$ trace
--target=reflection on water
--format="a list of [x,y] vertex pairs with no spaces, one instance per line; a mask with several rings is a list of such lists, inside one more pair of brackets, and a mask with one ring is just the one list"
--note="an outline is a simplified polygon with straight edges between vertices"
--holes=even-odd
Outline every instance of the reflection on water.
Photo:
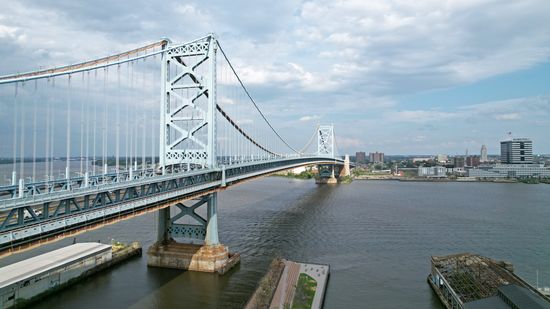
[[[429,256],[469,251],[514,262],[518,274],[535,283],[535,273],[539,269],[539,282],[550,284],[550,246],[549,241],[550,185],[451,183],[416,183],[356,181],[349,185],[317,186],[311,181],[269,177],[229,189],[219,195],[220,240],[232,250],[242,253],[241,265],[224,276],[165,269],[147,268],[144,256],[97,275],[42,301],[36,308],[175,308],[239,308],[248,299],[273,257],[280,256],[296,260],[331,264],[331,274],[324,308],[442,308],[425,280],[429,270]],[[80,235],[78,241],[108,241],[112,238],[122,241],[138,240],[147,248],[156,238],[156,214],[149,214]],[[1,266],[26,256],[72,243],[71,238],[49,246],[0,260]]]

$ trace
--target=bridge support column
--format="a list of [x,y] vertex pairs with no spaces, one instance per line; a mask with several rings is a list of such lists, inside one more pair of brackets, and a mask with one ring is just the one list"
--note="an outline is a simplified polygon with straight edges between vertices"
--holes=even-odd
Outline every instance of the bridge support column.
[[318,168],[318,175],[316,178],[316,183],[319,184],[337,184],[338,180],[335,176],[335,165],[330,164],[332,165],[319,165]]
[[[217,192],[203,196],[189,207],[179,202],[175,206],[181,211],[172,218],[169,207],[159,210],[157,242],[148,249],[148,266],[181,269],[197,271],[224,273],[240,261],[240,254],[230,254],[228,248],[219,242],[217,220]],[[188,224],[176,223],[180,219],[187,216],[192,218],[199,224]],[[206,219],[196,212],[199,207],[206,204]],[[182,238],[183,242],[178,242],[173,238]]]

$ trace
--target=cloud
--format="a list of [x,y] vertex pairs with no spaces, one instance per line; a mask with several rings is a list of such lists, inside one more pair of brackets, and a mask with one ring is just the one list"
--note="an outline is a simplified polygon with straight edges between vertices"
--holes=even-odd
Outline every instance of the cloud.
[[299,118],[299,121],[304,122],[313,121],[311,120],[316,120],[320,119],[320,116],[316,115],[306,115],[308,116],[303,116]]
[[402,122],[406,122],[423,123],[439,121],[445,121],[450,119],[456,117],[455,113],[430,110],[405,110],[401,111],[391,112],[387,114],[386,118],[391,121]]
[[356,138],[351,138],[344,136],[336,136],[335,138],[337,142],[337,146],[339,147],[339,150],[343,150],[356,149],[363,147],[364,147],[364,140]]
[[[509,1],[483,0],[475,1],[453,0],[445,1],[319,0],[299,2],[282,0],[268,6],[261,2],[237,0],[229,4],[217,1],[186,1],[166,0],[161,7],[147,0],[123,1],[100,0],[92,2],[67,0],[49,1],[23,0],[0,2],[0,75],[36,69],[40,66],[61,65],[99,57],[141,46],[169,36],[174,42],[184,42],[216,31],[224,50],[258,104],[276,127],[288,131],[290,138],[298,140],[297,130],[309,136],[311,118],[320,115],[335,123],[340,135],[359,140],[363,138],[357,132],[361,124],[373,134],[368,141],[383,147],[379,139],[386,139],[396,149],[405,149],[405,144],[413,143],[413,136],[426,136],[425,146],[435,137],[425,132],[445,132],[446,138],[460,138],[460,132],[470,132],[469,126],[486,126],[495,134],[505,125],[516,131],[527,121],[540,128],[546,128],[550,114],[548,93],[528,93],[522,98],[473,104],[463,101],[460,107],[448,107],[447,102],[410,104],[406,99],[419,93],[469,84],[491,77],[535,67],[550,59],[550,19],[547,18],[550,2],[542,0]],[[220,93],[219,102],[227,105],[236,98],[224,98]],[[234,80],[229,83],[220,82],[219,86],[230,87],[237,85]],[[397,148],[396,136],[402,136],[402,148]],[[464,147],[459,141],[447,147]]]
[[506,114],[498,114],[493,117],[497,120],[506,120],[504,121],[511,120],[517,120],[521,118],[520,114],[518,113],[510,113]]

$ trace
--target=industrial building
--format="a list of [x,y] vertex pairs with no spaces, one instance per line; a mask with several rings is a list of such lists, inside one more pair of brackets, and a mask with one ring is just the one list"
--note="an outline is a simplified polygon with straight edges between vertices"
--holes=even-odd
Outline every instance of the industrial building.
[[111,261],[112,257],[112,249],[110,245],[95,243],[78,243],[0,268],[0,308],[7,308],[24,303],[41,294],[53,290],[66,284],[70,281],[84,275],[93,269],[100,265]]
[[430,167],[418,167],[418,176],[423,177],[444,177],[448,176],[446,174],[447,170],[445,167],[439,166],[434,166]]
[[469,177],[484,178],[526,178],[530,177],[539,178],[550,178],[550,168],[546,167],[542,164],[498,164],[494,165],[483,165],[476,168],[466,170]]

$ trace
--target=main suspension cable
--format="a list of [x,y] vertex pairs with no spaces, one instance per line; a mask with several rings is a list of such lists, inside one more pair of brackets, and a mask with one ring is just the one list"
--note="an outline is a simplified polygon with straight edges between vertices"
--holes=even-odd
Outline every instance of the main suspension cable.
[[223,49],[219,43],[218,41],[217,44],[221,52],[228,64],[232,71],[236,77],[239,83],[254,106],[271,129],[282,142],[295,153],[300,154],[300,153],[286,142],[275,129],[268,120],[258,106],[252,97],[239,76],[223,50]]

